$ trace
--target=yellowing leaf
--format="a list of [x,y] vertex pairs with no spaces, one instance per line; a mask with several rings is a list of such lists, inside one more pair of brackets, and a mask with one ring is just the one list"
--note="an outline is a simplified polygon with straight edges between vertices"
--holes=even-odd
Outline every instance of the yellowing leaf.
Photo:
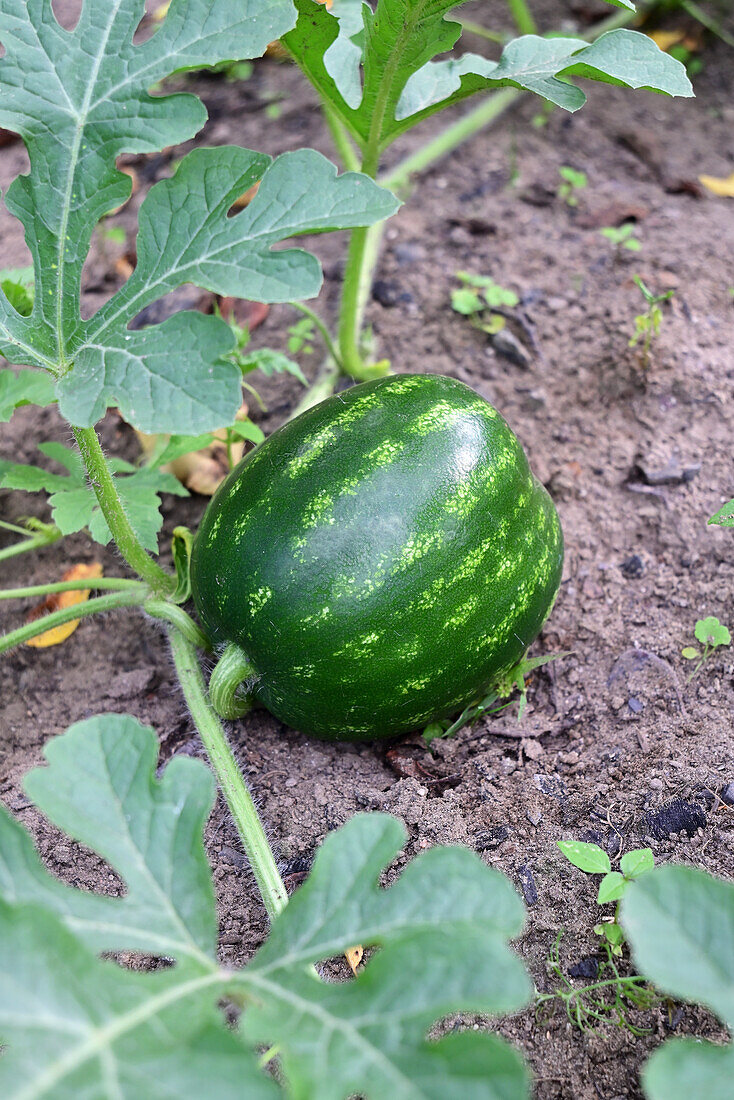
[[[32,621],[52,612],[84,602],[89,598],[90,589],[79,589],[48,595],[44,602],[32,611],[28,618]],[[32,647],[43,648],[61,644],[76,630],[80,620],[76,619],[51,629],[29,640],[26,644]],[[94,561],[91,565],[77,564],[67,571],[62,577],[62,581],[81,580],[101,577],[103,573],[101,564]]]
[[681,29],[676,30],[656,30],[649,33],[649,36],[663,52],[667,52],[671,47],[680,43],[686,37],[686,32]]
[[734,198],[734,172],[726,178],[719,178],[706,175],[699,176],[699,180],[704,187],[716,196]]
[[359,945],[352,948],[347,949],[345,956],[354,974],[356,975],[358,967],[362,960],[364,952],[363,946]]
[[153,11],[153,19],[158,22],[162,22],[169,10],[171,2],[171,0],[167,0],[167,2],[161,4]]

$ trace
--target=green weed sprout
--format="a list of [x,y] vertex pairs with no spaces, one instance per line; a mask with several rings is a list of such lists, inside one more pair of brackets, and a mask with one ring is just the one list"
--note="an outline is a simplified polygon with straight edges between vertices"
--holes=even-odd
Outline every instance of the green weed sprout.
[[[600,905],[621,900],[631,883],[642,875],[652,870],[654,866],[654,858],[651,848],[634,849],[620,858],[620,871],[612,871],[609,855],[596,844],[574,841],[558,841],[558,847],[571,864],[588,874],[603,874],[596,899]],[[603,920],[594,927],[594,931],[608,944],[613,955],[621,957],[625,937],[616,915],[612,920]]]
[[675,290],[670,290],[657,296],[650,290],[639,276],[635,276],[634,281],[641,291],[647,306],[646,310],[635,317],[635,332],[629,342],[629,347],[636,347],[642,340],[642,360],[645,367],[649,365],[651,347],[654,340],[659,336],[663,316],[661,306],[672,298]]
[[515,292],[498,284],[490,277],[477,275],[464,271],[457,271],[454,276],[464,284],[461,288],[453,290],[451,296],[451,304],[454,311],[470,318],[472,325],[491,336],[496,334],[504,328],[506,321],[502,313],[486,311],[511,310],[518,306],[519,298]]
[[563,182],[559,186],[557,192],[558,197],[564,201],[566,205],[572,208],[578,206],[578,192],[584,189],[588,186],[588,177],[584,172],[576,170],[569,166],[561,166],[558,170]]
[[715,617],[710,616],[696,622],[694,633],[696,638],[704,648],[701,650],[691,646],[682,649],[682,656],[687,660],[698,661],[688,679],[688,683],[694,678],[716,649],[722,646],[728,646],[732,643],[730,630]]
[[634,252],[640,252],[642,245],[636,234],[637,230],[636,224],[627,222],[618,227],[611,226],[602,228],[600,232],[601,235],[615,245],[615,252],[618,257],[623,250]]

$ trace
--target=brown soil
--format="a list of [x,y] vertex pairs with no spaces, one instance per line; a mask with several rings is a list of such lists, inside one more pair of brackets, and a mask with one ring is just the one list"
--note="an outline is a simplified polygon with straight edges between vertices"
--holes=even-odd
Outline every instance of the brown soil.
[[[528,905],[527,930],[517,946],[541,991],[552,987],[545,962],[560,929],[563,970],[597,951],[595,883],[566,863],[555,845],[560,838],[594,839],[614,855],[646,842],[660,861],[681,860],[726,876],[734,871],[733,811],[718,796],[733,776],[734,663],[731,649],[717,655],[690,685],[681,649],[692,642],[695,619],[711,614],[730,624],[734,616],[734,540],[730,531],[706,526],[707,518],[734,494],[730,449],[734,431],[734,306],[734,203],[691,193],[700,171],[724,177],[733,169],[734,66],[724,45],[710,42],[693,102],[603,87],[589,90],[589,106],[575,118],[554,111],[542,129],[530,125],[539,105],[525,100],[500,128],[483,133],[417,183],[412,198],[389,227],[377,295],[368,312],[381,350],[398,370],[431,370],[471,384],[505,413],[557,503],[568,543],[565,576],[557,606],[534,652],[574,651],[533,678],[525,720],[485,721],[427,752],[414,737],[390,755],[383,746],[316,744],[259,712],[230,730],[289,884],[298,885],[321,838],[361,809],[388,811],[404,820],[409,835],[398,865],[433,844],[464,843],[515,880]],[[43,742],[75,721],[104,711],[130,712],[159,731],[163,761],[177,753],[202,754],[177,688],[161,630],[131,613],[87,622],[61,648],[16,651],[0,664],[0,796],[34,834],[47,863],[65,880],[93,889],[107,889],[109,871],[46,825],[21,793],[22,776],[41,760]],[[526,1053],[536,1075],[537,1097],[590,1100],[640,1097],[639,1070],[650,1049],[672,1031],[721,1036],[713,1021],[694,1007],[678,1013],[667,1003],[634,1019],[653,1033],[640,1039],[612,1026],[585,1035],[570,1026],[561,1010],[540,1027],[530,1009],[498,1027]],[[235,142],[274,153],[308,144],[332,152],[316,106],[294,70],[264,61],[244,85],[209,76],[191,81],[211,111],[203,139],[212,144]],[[232,963],[246,961],[266,933],[265,916],[231,822],[219,803],[206,833],[221,910],[222,956]],[[522,306],[509,328],[526,353],[524,367],[502,355],[448,305],[455,270],[491,275],[520,294]],[[8,563],[2,586],[55,580],[71,561],[101,559],[108,573],[122,572],[119,558],[79,537]],[[35,462],[35,442],[69,437],[54,410],[22,409],[2,431],[2,457]],[[647,369],[627,344],[642,300],[631,276],[639,273],[654,290],[676,290]],[[339,235],[313,241],[326,266],[322,311],[334,315],[345,239]],[[86,307],[93,309],[115,286],[115,245],[88,263]],[[291,378],[261,385],[269,409],[262,426],[271,431],[300,394]],[[597,228],[635,216],[643,250],[618,256]],[[559,165],[586,171],[589,182],[575,209],[556,198]],[[108,450],[134,458],[137,446],[130,430],[109,414],[101,430]],[[26,262],[20,228],[1,211],[2,266]],[[168,498],[164,505],[167,533],[176,523],[196,524],[206,501]],[[42,500],[3,491],[0,502],[3,518],[47,514]],[[278,306],[257,334],[258,342],[282,347],[293,312]],[[0,151],[0,186],[5,187],[24,161],[17,143]],[[142,191],[168,168],[169,155],[136,163]],[[139,193],[119,218],[132,245]],[[22,622],[23,608],[4,606],[3,628]],[[281,96],[278,120],[268,119],[264,107]],[[567,6],[549,2],[550,17]],[[666,469],[669,482],[650,485]]]

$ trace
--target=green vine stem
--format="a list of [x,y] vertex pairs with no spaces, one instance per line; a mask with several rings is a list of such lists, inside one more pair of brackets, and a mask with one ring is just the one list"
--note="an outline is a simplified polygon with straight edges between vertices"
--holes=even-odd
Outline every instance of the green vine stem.
[[149,599],[143,605],[144,611],[153,618],[163,620],[176,627],[187,639],[191,644],[207,653],[212,653],[212,647],[208,639],[190,616],[179,606],[165,600]]
[[[352,231],[346,264],[340,313],[339,342],[344,372],[359,381],[376,376],[363,361],[360,351],[360,340],[364,313],[384,234],[384,222],[367,229],[356,229]],[[508,88],[489,93],[476,107],[401,162],[377,181],[400,195],[409,186],[412,175],[425,170],[449,154],[477,133],[493,123],[525,94],[518,89]],[[603,20],[581,37],[591,42],[608,31],[629,25],[638,17],[638,12],[622,11]],[[535,25],[524,0],[510,0],[510,6],[521,33],[535,33]],[[361,170],[376,179],[380,153],[369,140]],[[525,29],[521,29],[520,22],[523,18]]]
[[537,26],[535,20],[526,4],[525,0],[508,0],[508,6],[513,19],[520,35],[533,34],[537,34]]
[[134,590],[147,591],[147,587],[142,582],[123,578],[83,578],[22,588],[0,590],[0,600],[34,598],[69,591],[92,590]]
[[310,319],[321,335],[328,353],[341,370],[342,367],[340,354],[329,330],[325,323],[317,313],[304,303],[292,300],[291,305]]
[[0,520],[0,529],[23,536],[22,541],[11,545],[0,550],[0,562],[7,560],[15,556],[38,549],[51,544],[63,537],[60,531],[54,525],[41,524],[36,531],[31,527],[22,527]]
[[281,877],[252,797],[241,774],[223,728],[207,695],[202,674],[194,647],[176,628],[170,632],[171,648],[176,669],[186,701],[238,830],[271,921],[281,912],[287,903],[287,893]]
[[154,594],[171,595],[176,587],[175,578],[165,572],[142,547],[128,519],[114,483],[114,479],[106,462],[95,428],[71,428],[84,461],[89,479],[118,549],[127,563],[150,587]]
[[[49,630],[74,620],[124,607],[143,605],[147,591],[142,585],[140,590],[111,592],[107,595],[99,597],[55,611],[0,637],[0,654],[8,651]],[[78,590],[81,586],[78,581],[76,585]]]
[[212,705],[217,714],[226,719],[240,718],[251,709],[252,701],[240,692],[241,687],[247,680],[252,678],[254,671],[244,652],[233,642],[226,646],[211,675],[209,683],[209,693]]

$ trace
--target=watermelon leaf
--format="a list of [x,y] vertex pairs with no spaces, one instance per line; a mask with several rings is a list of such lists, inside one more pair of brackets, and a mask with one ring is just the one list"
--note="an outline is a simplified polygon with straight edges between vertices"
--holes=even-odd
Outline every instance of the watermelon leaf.
[[[108,544],[112,536],[93,490],[87,481],[82,462],[78,453],[58,443],[45,443],[38,446],[42,453],[65,467],[67,474],[58,474],[36,466],[0,461],[0,487],[35,492],[42,490],[48,492],[53,521],[64,536],[86,528],[91,538],[103,545]],[[164,492],[186,497],[189,493],[174,476],[149,466],[138,468],[123,460],[112,458],[108,463],[115,476],[116,489],[133,527],[144,548],[157,551],[157,537],[162,525],[159,493]]]
[[[246,968],[234,971],[216,961],[214,895],[201,837],[213,797],[213,781],[201,762],[176,756],[156,779],[156,735],[129,716],[106,715],[80,722],[46,747],[47,766],[30,772],[25,787],[37,806],[68,834],[103,856],[125,884],[122,896],[102,896],[65,886],[44,869],[25,830],[0,810],[0,1091],[4,1095],[52,1096],[111,1095],[129,1100],[190,1095],[268,1100],[285,1095],[341,1100],[353,1094],[429,1100],[454,1096],[526,1100],[529,1077],[520,1057],[497,1036],[472,1032],[427,1042],[427,1030],[450,1011],[505,1012],[521,1006],[531,993],[527,976],[506,942],[523,928],[523,906],[509,882],[467,850],[440,847],[421,855],[385,890],[377,881],[406,839],[402,824],[384,814],[359,815],[324,841],[309,878],[274,923],[270,938]],[[356,942],[379,949],[354,982],[319,982],[309,965],[337,955]],[[98,958],[98,953],[123,950],[158,954],[174,964],[144,973]],[[257,1068],[253,1046],[276,1043],[284,1089]],[[241,1009],[237,1027],[221,1008],[228,1003]]]
[[[113,404],[140,430],[199,433],[231,423],[241,401],[240,376],[235,364],[221,359],[232,348],[233,336],[219,318],[183,313],[142,331],[130,331],[128,326],[144,307],[187,281],[221,293],[269,302],[316,295],[322,279],[319,262],[303,250],[271,251],[273,244],[302,233],[372,224],[396,210],[396,199],[357,172],[337,178],[335,169],[319,154],[306,150],[272,159],[244,149],[198,149],[183,160],[173,178],[155,185],[142,206],[137,247],[138,263],[128,283],[90,320],[80,317],[81,272],[97,221],[129,199],[131,180],[115,166],[119,154],[153,152],[191,138],[207,120],[203,104],[192,94],[151,95],[148,90],[173,72],[256,56],[295,22],[291,0],[173,0],[154,34],[139,44],[133,39],[144,13],[144,0],[85,0],[77,26],[70,32],[58,25],[48,0],[0,0],[0,38],[6,51],[0,62],[0,125],[22,135],[32,170],[13,182],[6,196],[8,209],[22,221],[34,263],[35,298],[31,312],[0,292],[0,353],[15,363],[44,368],[57,378],[60,411],[74,426],[89,427]],[[261,187],[250,206],[233,217],[227,216],[237,198],[257,182]]]
[[[609,31],[592,44],[577,38],[546,38],[527,34],[507,44],[498,62],[472,54],[435,62],[436,56],[453,49],[461,33],[461,25],[444,17],[457,6],[456,0],[379,0],[375,11],[362,4],[363,33],[356,34],[353,9],[342,21],[315,0],[294,0],[300,16],[295,27],[284,36],[285,43],[320,95],[330,103],[362,148],[382,151],[399,135],[423,119],[479,91],[508,85],[535,93],[570,112],[584,105],[586,95],[569,80],[576,76],[679,96],[693,95],[683,64],[661,51],[647,35],[623,29]],[[361,79],[357,66],[361,52]],[[617,4],[634,10],[634,4]]]
[[[645,874],[630,886],[622,903],[621,916],[636,966],[662,991],[672,996],[708,1006],[732,1032],[734,1028],[734,885],[688,866],[665,866]],[[695,1094],[723,1100],[730,1095],[734,1063],[734,1044],[722,1047],[696,1040],[670,1040],[654,1053],[643,1070],[643,1087],[650,1100],[682,1100]]]

